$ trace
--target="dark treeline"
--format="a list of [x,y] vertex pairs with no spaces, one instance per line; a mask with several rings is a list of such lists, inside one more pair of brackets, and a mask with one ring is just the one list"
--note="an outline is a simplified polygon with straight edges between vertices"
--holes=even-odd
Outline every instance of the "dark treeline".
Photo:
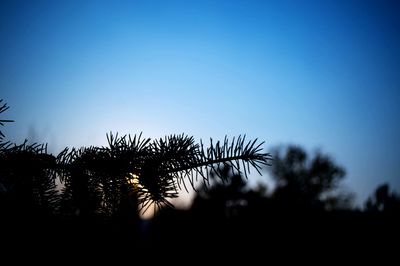
[[362,207],[354,206],[354,194],[346,190],[340,185],[345,176],[345,169],[339,166],[328,156],[318,152],[312,157],[300,147],[291,145],[277,149],[272,153],[273,163],[267,168],[275,182],[276,187],[269,192],[267,185],[247,186],[246,178],[232,171],[229,167],[221,169],[222,178],[216,175],[211,175],[211,182],[199,187],[191,208],[187,210],[164,209],[153,221],[152,243],[157,243],[168,237],[171,232],[175,232],[176,244],[190,242],[192,234],[210,238],[210,245],[215,247],[228,246],[234,250],[241,245],[259,248],[258,243],[263,247],[275,250],[291,252],[297,249],[302,250],[327,251],[334,252],[333,248],[338,248],[342,252],[357,248],[374,249],[374,253],[384,247],[389,252],[395,248],[400,236],[400,195],[390,190],[389,184],[380,184]]
[[[345,176],[345,170],[326,155],[318,152],[311,157],[299,146],[289,146],[284,149],[277,149],[271,154],[262,152],[261,145],[257,140],[247,142],[244,137],[215,143],[211,140],[209,145],[196,144],[191,136],[175,135],[156,140],[138,137],[108,135],[108,147],[85,147],[78,149],[66,149],[57,155],[48,154],[46,145],[22,143],[18,145],[9,143],[0,131],[0,205],[2,246],[11,249],[43,249],[56,251],[60,249],[86,253],[88,246],[98,251],[122,250],[185,247],[201,247],[205,245],[211,250],[228,247],[234,250],[241,246],[273,247],[288,251],[304,248],[305,242],[314,243],[309,247],[319,249],[339,240],[343,249],[362,244],[373,246],[379,241],[381,247],[388,236],[398,241],[399,233],[400,196],[391,190],[388,184],[380,185],[362,208],[354,208],[352,194],[341,189],[340,185]],[[201,182],[190,210],[175,209],[167,200],[178,196],[178,192],[188,186],[196,187],[197,181]],[[274,179],[276,187],[272,190],[263,184],[254,188],[247,186],[247,176],[251,168],[259,172],[266,168]],[[155,206],[158,211],[153,219],[144,221],[139,218],[139,213]],[[8,108],[4,103],[0,108],[0,114]],[[0,120],[2,126],[11,120]]]

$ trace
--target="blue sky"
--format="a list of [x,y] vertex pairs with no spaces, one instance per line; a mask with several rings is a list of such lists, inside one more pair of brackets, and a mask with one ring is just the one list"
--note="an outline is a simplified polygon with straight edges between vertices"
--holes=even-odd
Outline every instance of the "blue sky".
[[311,152],[318,148],[329,154],[347,170],[346,186],[357,193],[360,203],[380,184],[388,181],[395,190],[400,191],[400,125],[397,118],[400,112],[400,6],[396,1],[165,1],[0,1],[0,95],[11,107],[7,113],[7,118],[17,120],[4,129],[8,139],[19,142],[26,138],[36,141],[49,143],[50,151],[56,153],[66,146],[102,145],[106,143],[105,134],[110,131],[122,134],[143,132],[145,136],[153,138],[181,132],[194,136],[197,140],[245,134],[250,138],[259,138],[266,141],[266,150],[276,145],[292,143],[301,145]]

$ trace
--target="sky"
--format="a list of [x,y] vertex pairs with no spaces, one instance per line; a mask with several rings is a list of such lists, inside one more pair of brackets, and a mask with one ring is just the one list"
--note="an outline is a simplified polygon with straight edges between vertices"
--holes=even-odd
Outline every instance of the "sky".
[[264,146],[266,152],[277,145],[296,144],[311,152],[318,150],[329,155],[347,170],[344,186],[357,194],[357,202],[361,204],[379,184],[387,182],[394,189],[400,192],[400,58],[400,3],[396,1],[328,1],[238,1],[234,0],[194,1],[109,1],[103,0],[13,1],[1,0],[0,5],[0,97],[11,107],[1,118],[16,120],[2,129],[8,140],[20,143],[26,138],[32,141],[49,143],[49,151],[56,154],[64,148],[106,144],[106,133],[133,134],[142,132],[145,137],[155,138],[182,133],[194,136],[196,140],[212,138],[216,140],[245,134],[250,139],[258,138],[266,142]]

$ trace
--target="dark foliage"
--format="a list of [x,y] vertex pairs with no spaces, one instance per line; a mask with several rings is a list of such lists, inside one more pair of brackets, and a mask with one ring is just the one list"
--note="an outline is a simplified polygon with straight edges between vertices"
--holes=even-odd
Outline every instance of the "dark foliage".
[[[145,211],[152,205],[158,208],[171,205],[167,199],[177,197],[179,190],[186,188],[187,182],[192,186],[200,177],[204,183],[209,183],[209,174],[219,175],[219,169],[228,166],[234,171],[247,175],[252,167],[258,171],[270,161],[270,155],[262,152],[261,145],[257,140],[247,141],[241,136],[230,141],[226,138],[222,143],[218,141],[214,145],[211,138],[209,147],[204,147],[203,143],[196,144],[192,136],[180,135],[173,135],[154,140],[142,138],[141,134],[133,136],[127,135],[120,137],[111,133],[107,137],[108,147],[83,147],[79,149],[64,149],[57,157],[47,153],[46,145],[25,143],[18,145],[1,141],[0,154],[2,200],[6,206],[14,206],[9,209],[21,209],[20,205],[28,206],[37,214],[39,210],[64,216],[94,217],[98,216],[111,218],[135,213],[138,207]],[[60,194],[56,187],[57,181],[62,188]],[[2,105],[0,112],[7,110],[8,106]],[[2,123],[10,120],[1,120]]]
[[351,200],[351,195],[338,191],[337,190],[345,175],[345,170],[339,166],[328,156],[318,152],[314,157],[310,158],[303,149],[297,146],[289,146],[283,153],[281,149],[276,149],[273,154],[274,162],[270,170],[277,185],[273,197],[277,204],[282,208],[289,208],[301,210],[323,210],[339,208],[350,208]]
[[369,197],[365,205],[366,211],[371,212],[383,212],[387,214],[400,214],[400,196],[395,192],[391,192],[388,184],[383,184],[378,186],[375,191],[373,195]]
[[57,213],[60,199],[59,194],[56,189],[55,178],[56,180],[56,172],[54,169],[56,165],[56,159],[47,153],[47,146],[39,144],[28,144],[25,141],[22,145],[8,144],[3,145],[0,150],[0,182],[2,189],[2,198],[4,206],[8,212],[17,212],[50,214]]

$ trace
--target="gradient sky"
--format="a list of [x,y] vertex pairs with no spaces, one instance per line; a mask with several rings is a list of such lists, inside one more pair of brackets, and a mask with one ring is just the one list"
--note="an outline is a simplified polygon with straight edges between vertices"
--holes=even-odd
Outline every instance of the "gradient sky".
[[26,138],[49,144],[50,151],[56,153],[66,146],[106,145],[106,132],[141,133],[152,138],[183,132],[194,136],[197,140],[245,134],[250,138],[259,138],[266,141],[266,150],[276,145],[292,143],[301,145],[309,151],[319,149],[329,154],[347,170],[346,186],[357,194],[359,203],[369,196],[378,184],[388,181],[393,188],[400,192],[400,81],[400,1],[205,1],[34,1],[11,1],[1,0],[0,5],[0,95],[11,107],[4,118],[17,120],[3,128],[7,138],[20,143]]

